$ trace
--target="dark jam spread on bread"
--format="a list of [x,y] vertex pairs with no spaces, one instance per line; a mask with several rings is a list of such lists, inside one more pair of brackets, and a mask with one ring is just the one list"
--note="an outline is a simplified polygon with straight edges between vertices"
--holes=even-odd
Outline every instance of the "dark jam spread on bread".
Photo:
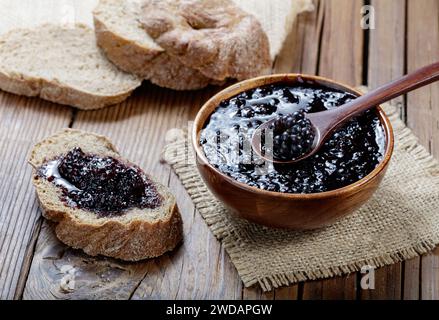
[[[289,141],[293,139],[304,148],[308,147],[307,135],[295,134],[296,129],[292,129],[295,118],[301,118],[308,113],[323,111],[339,106],[354,98],[352,94],[312,83],[289,84],[285,83],[265,86],[244,92],[222,102],[211,115],[200,135],[200,143],[209,162],[221,172],[245,184],[265,190],[288,193],[317,193],[341,188],[361,179],[371,172],[381,161],[385,150],[385,134],[376,112],[369,111],[349,122],[334,133],[314,156],[293,164],[276,164],[262,159],[251,149],[251,138],[255,129],[263,123],[274,118],[279,118],[278,129],[273,132],[273,148],[277,143],[282,147],[282,139]],[[292,156],[289,150],[280,150],[278,157],[287,157]],[[305,128],[296,128],[302,130],[307,130],[305,122]]]
[[107,216],[122,215],[127,209],[136,208],[144,209],[148,208],[153,209],[160,206],[162,202],[162,198],[151,180],[145,175],[141,169],[134,165],[124,163],[112,157],[103,157],[96,155],[84,153],[80,148],[75,148],[68,153],[41,166],[38,170],[38,176],[46,179],[62,189],[62,200],[69,206],[94,212],[100,216]]

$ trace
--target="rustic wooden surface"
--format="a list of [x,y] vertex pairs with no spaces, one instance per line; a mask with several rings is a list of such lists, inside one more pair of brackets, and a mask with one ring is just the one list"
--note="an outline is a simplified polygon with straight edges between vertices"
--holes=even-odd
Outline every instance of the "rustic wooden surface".
[[[129,99],[120,105],[97,111],[83,112],[37,99],[31,99],[0,92],[0,279],[0,299],[78,299],[82,298],[155,299],[213,298],[246,299],[439,299],[439,251],[401,263],[381,268],[376,271],[376,289],[363,291],[359,286],[361,274],[356,274],[318,281],[310,281],[264,293],[258,287],[244,288],[223,247],[215,239],[194,207],[177,178],[168,167],[159,162],[165,134],[170,128],[183,127],[192,119],[203,102],[219,88],[211,88],[195,92],[178,93],[145,84]],[[138,163],[163,183],[169,185],[177,197],[184,221],[185,242],[176,250],[159,258],[139,263],[126,263],[112,259],[90,258],[78,251],[69,249],[56,240],[50,224],[42,220],[30,182],[30,168],[26,163],[27,154],[36,141],[66,126],[94,131],[109,136],[124,155]],[[373,87],[423,65],[439,60],[439,0],[315,0],[317,10],[299,17],[283,50],[274,63],[273,72],[299,72],[324,75],[352,85],[368,84]],[[421,141],[435,156],[439,158],[439,85],[435,84],[394,101],[401,109],[401,116],[418,135]],[[19,5],[15,15],[8,15],[0,20],[0,33],[28,19],[35,23],[53,19],[60,16],[59,10],[48,10],[57,1],[43,0],[45,5],[36,6],[32,0],[21,1],[0,0],[0,10]],[[374,30],[363,30],[360,26],[360,7],[370,3],[375,9],[376,26]],[[72,8],[84,15],[86,10],[74,1],[64,0],[62,12],[68,12]],[[64,289],[59,284],[69,277],[69,272],[75,273],[75,291]]]

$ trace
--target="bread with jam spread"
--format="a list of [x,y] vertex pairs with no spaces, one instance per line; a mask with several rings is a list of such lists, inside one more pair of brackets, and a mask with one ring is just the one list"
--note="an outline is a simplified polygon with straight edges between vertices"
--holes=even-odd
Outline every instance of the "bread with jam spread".
[[182,220],[174,197],[166,187],[156,182],[137,166],[120,156],[113,144],[104,136],[73,129],[66,129],[37,143],[31,152],[29,162],[33,168],[33,182],[44,217],[54,222],[56,235],[62,242],[74,248],[81,249],[86,253],[93,256],[100,255],[131,261],[136,261],[159,256],[168,251],[173,250],[182,239]]

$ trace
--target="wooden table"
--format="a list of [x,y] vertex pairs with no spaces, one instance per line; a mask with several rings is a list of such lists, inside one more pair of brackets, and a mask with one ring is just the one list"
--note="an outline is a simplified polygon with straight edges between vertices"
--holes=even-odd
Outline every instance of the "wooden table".
[[[182,186],[169,167],[158,162],[166,133],[171,128],[185,127],[194,116],[202,103],[219,88],[209,88],[203,91],[178,93],[145,83],[133,96],[121,105],[91,112],[84,112],[68,107],[0,92],[0,299],[41,299],[109,298],[128,299],[173,298],[287,299],[439,299],[439,251],[401,263],[381,268],[376,271],[376,289],[363,291],[359,285],[361,275],[354,273],[347,276],[302,283],[263,294],[258,287],[244,288],[224,249],[211,233],[191,202]],[[50,225],[42,219],[30,180],[32,171],[25,161],[34,142],[64,127],[71,127],[94,131],[109,136],[126,156],[140,165],[170,187],[177,197],[184,221],[185,242],[177,250],[160,258],[138,263],[125,263],[109,259],[91,258],[78,251],[68,249],[55,239]],[[351,85],[367,84],[373,87],[423,65],[439,60],[439,0],[316,0],[316,11],[299,17],[285,47],[274,63],[273,72],[300,72],[327,76]],[[421,141],[435,156],[439,158],[439,85],[435,84],[394,101],[401,109],[401,116],[416,133]],[[360,27],[360,9],[367,2],[375,8],[376,29],[364,30]],[[61,291],[58,283],[73,265],[77,270],[76,290],[70,293]]]

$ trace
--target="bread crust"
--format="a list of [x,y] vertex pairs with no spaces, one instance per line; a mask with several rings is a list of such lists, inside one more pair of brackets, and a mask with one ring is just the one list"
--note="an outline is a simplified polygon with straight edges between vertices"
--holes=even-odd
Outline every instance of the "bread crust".
[[72,216],[61,211],[51,210],[45,210],[43,205],[39,199],[44,218],[57,222],[55,223],[55,231],[57,238],[65,244],[76,249],[81,249],[90,256],[102,255],[128,261],[137,261],[160,256],[169,251],[172,251],[182,240],[182,220],[177,205],[173,205],[168,219],[155,223],[151,223],[147,221],[136,220],[126,224],[114,220],[110,220],[100,225],[91,224],[82,222]]
[[49,81],[45,79],[27,77],[24,75],[8,75],[0,71],[0,89],[4,91],[19,95],[31,97],[39,97],[42,99],[56,103],[72,106],[82,110],[91,110],[103,108],[112,105],[120,103],[129,97],[138,85],[135,86],[129,90],[123,91],[119,94],[111,96],[98,95],[90,92],[82,91],[73,87],[68,87],[56,82]]
[[142,46],[121,36],[114,32],[102,21],[95,14],[94,19],[94,23],[97,42],[98,46],[103,50],[109,60],[115,64],[121,69],[127,72],[133,73],[144,78],[148,75],[148,70],[152,64],[152,60],[161,54],[163,52],[154,49],[142,47]]
[[[182,221],[174,196],[163,186],[154,182],[159,192],[164,198],[160,211],[160,218],[152,220],[142,216],[142,209],[135,209],[137,214],[99,218],[94,213],[66,206],[60,199],[61,189],[36,174],[36,169],[48,160],[52,159],[57,152],[61,155],[74,145],[81,147],[92,149],[99,145],[99,154],[118,157],[117,150],[106,137],[73,129],[67,129],[36,144],[30,155],[29,162],[33,167],[33,183],[36,189],[37,198],[41,207],[43,216],[55,223],[55,232],[59,240],[71,247],[82,250],[91,256],[102,255],[129,261],[135,261],[159,256],[166,252],[174,249],[183,238]],[[88,137],[89,141],[84,142]]]
[[205,87],[210,83],[210,79],[194,69],[185,66],[177,59],[170,56],[163,50],[158,50],[154,48],[148,48],[135,41],[124,37],[113,30],[96,14],[96,9],[93,16],[97,42],[98,46],[102,49],[108,59],[122,70],[134,74],[159,86],[176,90],[197,90]]
[[148,34],[170,55],[179,59],[179,61],[188,67],[196,69],[209,78],[222,81],[227,78],[234,78],[240,80],[256,76],[267,72],[271,63],[268,38],[257,19],[241,9],[232,0],[213,0],[207,1],[185,0],[145,0],[142,6],[141,22]]
[[[132,75],[120,71],[105,60],[104,56],[99,52],[99,48],[94,43],[94,32],[87,26],[80,24],[70,27],[46,24],[32,30],[19,29],[8,32],[0,38],[0,47],[3,51],[3,60],[23,53],[15,47],[18,40],[13,37],[19,34],[23,34],[35,43],[35,38],[50,32],[57,33],[57,39],[73,34],[78,38],[85,37],[93,41],[85,48],[88,54],[92,53],[96,64],[106,61],[106,72],[111,72],[123,78],[118,84],[111,88],[114,91],[106,92],[94,91],[84,85],[61,80],[58,75],[66,74],[65,79],[80,75],[85,78],[80,67],[73,66],[71,72],[77,72],[72,76],[65,71],[54,68],[58,72],[48,76],[44,70],[28,71],[35,67],[32,57],[44,56],[44,53],[38,52],[35,48],[25,53],[25,58],[33,63],[28,66],[17,70],[8,64],[0,65],[0,89],[11,93],[33,97],[39,97],[49,101],[72,106],[86,110],[101,108],[124,101],[132,92],[136,88],[141,85],[141,80]],[[48,36],[46,46],[54,45],[58,50],[61,45],[58,39],[55,46],[52,42],[54,37]],[[61,57],[56,57],[58,65],[65,65],[69,63],[68,59],[60,62]],[[70,43],[72,47],[76,42]],[[39,43],[42,40],[37,38]],[[27,45],[23,43],[21,47]]]

